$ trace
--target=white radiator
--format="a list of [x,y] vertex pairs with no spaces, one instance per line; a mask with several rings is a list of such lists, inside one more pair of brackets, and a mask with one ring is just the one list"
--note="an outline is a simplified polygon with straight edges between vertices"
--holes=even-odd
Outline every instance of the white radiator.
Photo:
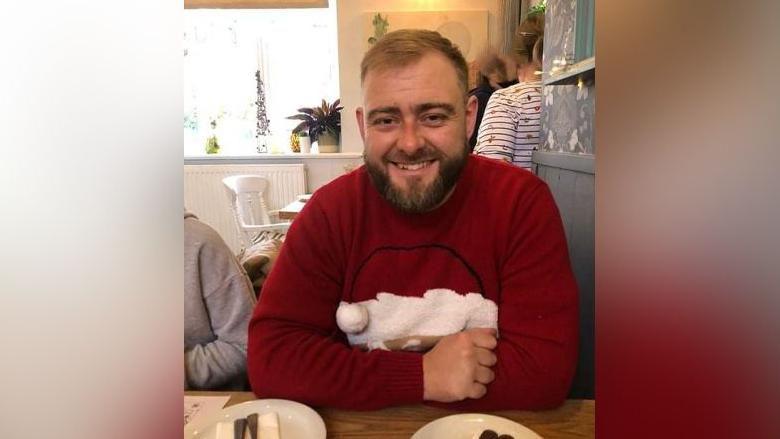
[[230,204],[222,180],[226,176],[252,174],[261,176],[270,180],[266,201],[270,210],[280,209],[294,200],[299,195],[306,193],[305,169],[303,164],[277,164],[271,165],[235,164],[233,165],[184,165],[184,205],[187,210],[193,213],[216,230],[235,253],[240,250],[241,245],[238,233],[230,208]]

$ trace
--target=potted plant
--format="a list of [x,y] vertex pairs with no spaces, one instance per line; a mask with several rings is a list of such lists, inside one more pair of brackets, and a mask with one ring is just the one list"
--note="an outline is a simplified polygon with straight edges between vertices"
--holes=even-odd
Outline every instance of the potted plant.
[[298,133],[297,132],[300,150],[300,151],[307,154],[310,153],[311,141],[307,130],[303,130]]
[[211,131],[209,136],[206,140],[206,154],[217,154],[220,150],[220,146],[215,132],[217,124],[216,120],[211,120],[210,123]]
[[312,142],[318,142],[319,152],[338,152],[338,145],[341,128],[341,111],[343,108],[340,104],[340,99],[336,99],[332,104],[328,104],[324,98],[320,106],[308,108],[308,107],[298,108],[298,114],[287,117],[287,119],[302,120],[291,132],[294,133],[307,132]]

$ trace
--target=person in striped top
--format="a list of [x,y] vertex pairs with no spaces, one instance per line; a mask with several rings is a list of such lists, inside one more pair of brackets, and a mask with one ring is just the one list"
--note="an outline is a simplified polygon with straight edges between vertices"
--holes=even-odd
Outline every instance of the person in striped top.
[[540,140],[540,122],[542,87],[540,72],[541,67],[542,40],[541,36],[534,45],[532,58],[528,62],[518,67],[518,84],[495,91],[489,99],[480,127],[474,154],[480,155],[509,162],[533,172],[532,151],[538,148]]
[[478,105],[476,123],[476,127],[469,139],[469,152],[472,152],[477,142],[478,130],[490,97],[496,90],[508,87],[518,83],[516,61],[510,56],[500,54],[492,49],[479,56],[476,61],[479,68],[479,73],[477,81],[477,87],[470,90],[468,94],[477,98]]

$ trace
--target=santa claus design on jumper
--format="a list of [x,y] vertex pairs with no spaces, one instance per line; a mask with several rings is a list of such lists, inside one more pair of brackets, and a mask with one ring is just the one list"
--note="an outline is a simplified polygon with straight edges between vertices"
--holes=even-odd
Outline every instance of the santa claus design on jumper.
[[496,303],[482,296],[480,279],[467,263],[451,248],[435,245],[424,245],[409,247],[391,247],[376,249],[363,263],[354,278],[352,292],[341,301],[336,311],[336,322],[340,330],[345,334],[350,345],[368,350],[377,349],[392,350],[425,351],[433,347],[440,338],[466,329],[480,327],[497,329],[498,309]]
[[460,294],[450,289],[433,289],[428,291],[421,297],[406,297],[384,292],[377,294],[376,299],[353,303],[341,302],[336,313],[336,319],[339,327],[347,336],[350,345],[366,349],[425,351],[431,348],[441,337],[452,334],[471,328],[497,328],[497,307],[494,302],[476,293]]

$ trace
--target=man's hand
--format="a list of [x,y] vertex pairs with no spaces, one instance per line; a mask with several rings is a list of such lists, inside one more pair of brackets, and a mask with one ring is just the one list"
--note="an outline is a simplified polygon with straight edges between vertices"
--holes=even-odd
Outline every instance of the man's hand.
[[496,364],[496,356],[493,351],[497,344],[496,330],[491,328],[473,328],[447,336],[441,339],[432,350],[423,355],[424,393],[424,400],[430,400],[442,402],[451,402],[458,401],[468,398],[478,399],[486,394],[486,385],[494,380],[495,375],[490,367]]

